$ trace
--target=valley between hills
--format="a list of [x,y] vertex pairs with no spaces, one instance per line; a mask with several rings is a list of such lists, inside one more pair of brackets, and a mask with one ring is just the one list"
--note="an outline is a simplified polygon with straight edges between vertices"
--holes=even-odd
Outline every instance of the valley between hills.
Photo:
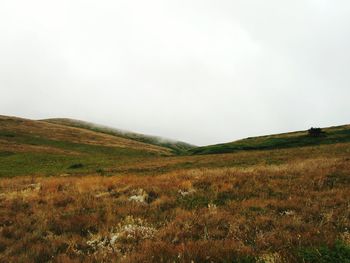
[[303,131],[249,138],[227,143],[198,147],[188,143],[116,129],[78,120],[62,119],[32,120],[0,115],[0,262],[267,262],[350,262],[350,125],[322,128],[322,133],[314,137],[309,131]]

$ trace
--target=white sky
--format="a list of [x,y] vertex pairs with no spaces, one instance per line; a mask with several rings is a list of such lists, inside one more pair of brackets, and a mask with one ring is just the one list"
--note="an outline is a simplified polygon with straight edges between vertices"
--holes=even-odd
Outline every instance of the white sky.
[[178,139],[200,145],[231,141],[244,137],[303,129],[313,126],[327,126],[350,123],[350,1],[346,0],[209,0],[115,0],[111,1],[67,0],[54,1],[48,0],[2,0],[0,4],[0,114],[32,118],[67,117],[85,120],[128,130]]

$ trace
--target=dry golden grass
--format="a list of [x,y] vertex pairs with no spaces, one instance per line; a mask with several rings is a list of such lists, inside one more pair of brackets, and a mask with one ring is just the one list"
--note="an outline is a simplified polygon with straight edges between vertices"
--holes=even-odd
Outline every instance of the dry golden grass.
[[[299,154],[290,150],[274,152],[244,153],[237,155],[221,155],[221,159],[228,161],[234,158],[266,158],[268,154],[277,154],[288,161],[281,164],[266,165],[264,161],[256,164],[239,167],[180,169],[157,175],[137,175],[66,177],[22,177],[0,179],[0,262],[199,262],[259,262],[301,262],[296,251],[300,248],[324,245],[332,246],[337,239],[348,243],[350,220],[350,160],[346,155],[347,146],[329,146],[328,151],[321,147],[313,154],[312,148],[300,150]],[[214,156],[179,157],[179,163],[185,160],[203,163]],[[303,151],[310,153],[308,158],[303,157]],[[326,152],[334,153],[329,157]],[[177,161],[171,158],[169,162]]]
[[[0,262],[267,262],[336,262],[345,262],[350,259],[350,143],[346,142],[277,150],[243,151],[227,154],[188,156],[171,156],[168,149],[99,133],[42,122],[0,116],[1,131],[0,150],[0,170],[1,174],[0,183]],[[82,166],[81,170],[71,169],[71,165]],[[339,240],[348,247],[338,248]],[[48,174],[56,175],[49,177],[42,176]]]
[[11,142],[7,140],[4,140],[0,139],[0,152],[5,152],[10,151],[14,153],[23,153],[27,152],[36,153],[47,153],[56,154],[75,155],[79,153],[75,153],[77,152],[56,148],[56,147],[40,145],[36,145],[20,144],[15,142]]
[[350,143],[340,143],[334,144],[296,148],[259,151],[243,151],[234,153],[222,154],[199,155],[187,156],[174,156],[153,158],[139,162],[134,162],[116,167],[111,168],[111,172],[120,173],[130,173],[145,174],[143,173],[157,174],[186,168],[190,169],[197,168],[215,168],[238,167],[242,167],[247,168],[258,165],[266,165],[294,163],[307,159],[320,157],[325,158],[334,158],[335,156],[339,157],[350,158]]
[[[113,147],[118,147],[125,148],[148,151],[157,153],[170,154],[170,150],[165,148],[119,137],[101,133],[91,131],[84,129],[71,127],[40,121],[35,121],[14,117],[0,116],[1,131],[15,132],[25,134],[33,134],[38,137],[42,137],[46,139],[76,143],[95,145]],[[27,145],[23,143],[22,148]],[[27,151],[31,151],[30,147]],[[11,148],[7,149],[11,151]]]

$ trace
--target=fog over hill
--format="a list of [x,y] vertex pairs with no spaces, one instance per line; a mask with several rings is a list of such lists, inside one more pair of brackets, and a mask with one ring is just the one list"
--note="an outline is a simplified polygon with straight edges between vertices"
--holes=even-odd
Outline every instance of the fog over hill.
[[188,143],[177,141],[173,139],[165,138],[157,136],[141,134],[130,131],[118,129],[103,125],[91,123],[89,122],[78,120],[63,118],[54,118],[52,119],[44,119],[45,122],[54,123],[69,126],[83,128],[95,131],[104,133],[118,136],[138,141],[152,144],[157,145],[171,149],[175,153],[181,153],[192,148],[197,147]]
[[349,122],[350,51],[350,1],[305,0],[287,1],[272,0],[264,1],[256,0],[220,1],[198,0],[163,1],[159,0],[101,1],[87,1],[71,0],[55,1],[33,0],[13,0],[0,2],[0,113],[6,115],[21,116],[32,119],[67,117],[138,132],[144,134],[154,134],[200,145],[214,144],[250,136],[307,129],[312,126],[325,127]]

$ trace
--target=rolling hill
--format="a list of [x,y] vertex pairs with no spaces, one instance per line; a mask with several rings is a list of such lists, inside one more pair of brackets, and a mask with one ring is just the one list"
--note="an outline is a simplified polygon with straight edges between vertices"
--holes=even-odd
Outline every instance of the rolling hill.
[[313,137],[309,136],[307,131],[302,131],[287,133],[256,137],[252,137],[232,142],[199,147],[188,150],[189,154],[197,155],[206,154],[214,154],[231,153],[239,151],[258,150],[268,150],[290,148],[331,144],[345,142],[350,142],[350,125],[344,125],[321,129],[325,133],[319,137]]
[[[0,116],[0,176],[8,177],[20,175],[101,174],[109,175],[118,174],[157,174],[178,169],[236,167],[243,167],[255,164],[284,163],[289,158],[282,158],[279,150],[292,150],[300,156],[306,156],[311,153],[309,147],[317,147],[350,142],[350,125],[322,129],[326,132],[323,136],[314,138],[309,136],[305,131],[249,138],[229,143],[199,147],[195,147],[189,144],[168,140],[160,141],[158,137],[122,131],[86,122],[67,119],[54,119],[37,121],[14,117]],[[319,150],[326,156],[326,147]]]
[[41,120],[45,122],[51,123],[73,127],[81,128],[101,133],[112,135],[145,143],[171,149],[172,153],[179,154],[186,152],[186,151],[196,147],[196,146],[183,142],[156,136],[146,135],[118,129],[113,128],[84,121],[66,118],[55,118],[51,119],[47,119]]
[[190,149],[186,154],[176,155],[172,149],[94,130],[41,121],[36,121],[0,115],[0,262],[240,262],[258,263],[265,262],[347,262],[350,257],[349,209],[350,181],[350,141],[349,126],[327,128],[321,137],[311,137],[305,132],[298,132],[250,138],[231,143]]
[[0,176],[8,176],[26,174],[44,174],[94,172],[103,168],[113,166],[113,167],[132,162],[141,159],[153,158],[159,156],[169,156],[173,154],[171,149],[126,138],[85,129],[41,121],[37,121],[20,118],[4,116],[0,116]]

